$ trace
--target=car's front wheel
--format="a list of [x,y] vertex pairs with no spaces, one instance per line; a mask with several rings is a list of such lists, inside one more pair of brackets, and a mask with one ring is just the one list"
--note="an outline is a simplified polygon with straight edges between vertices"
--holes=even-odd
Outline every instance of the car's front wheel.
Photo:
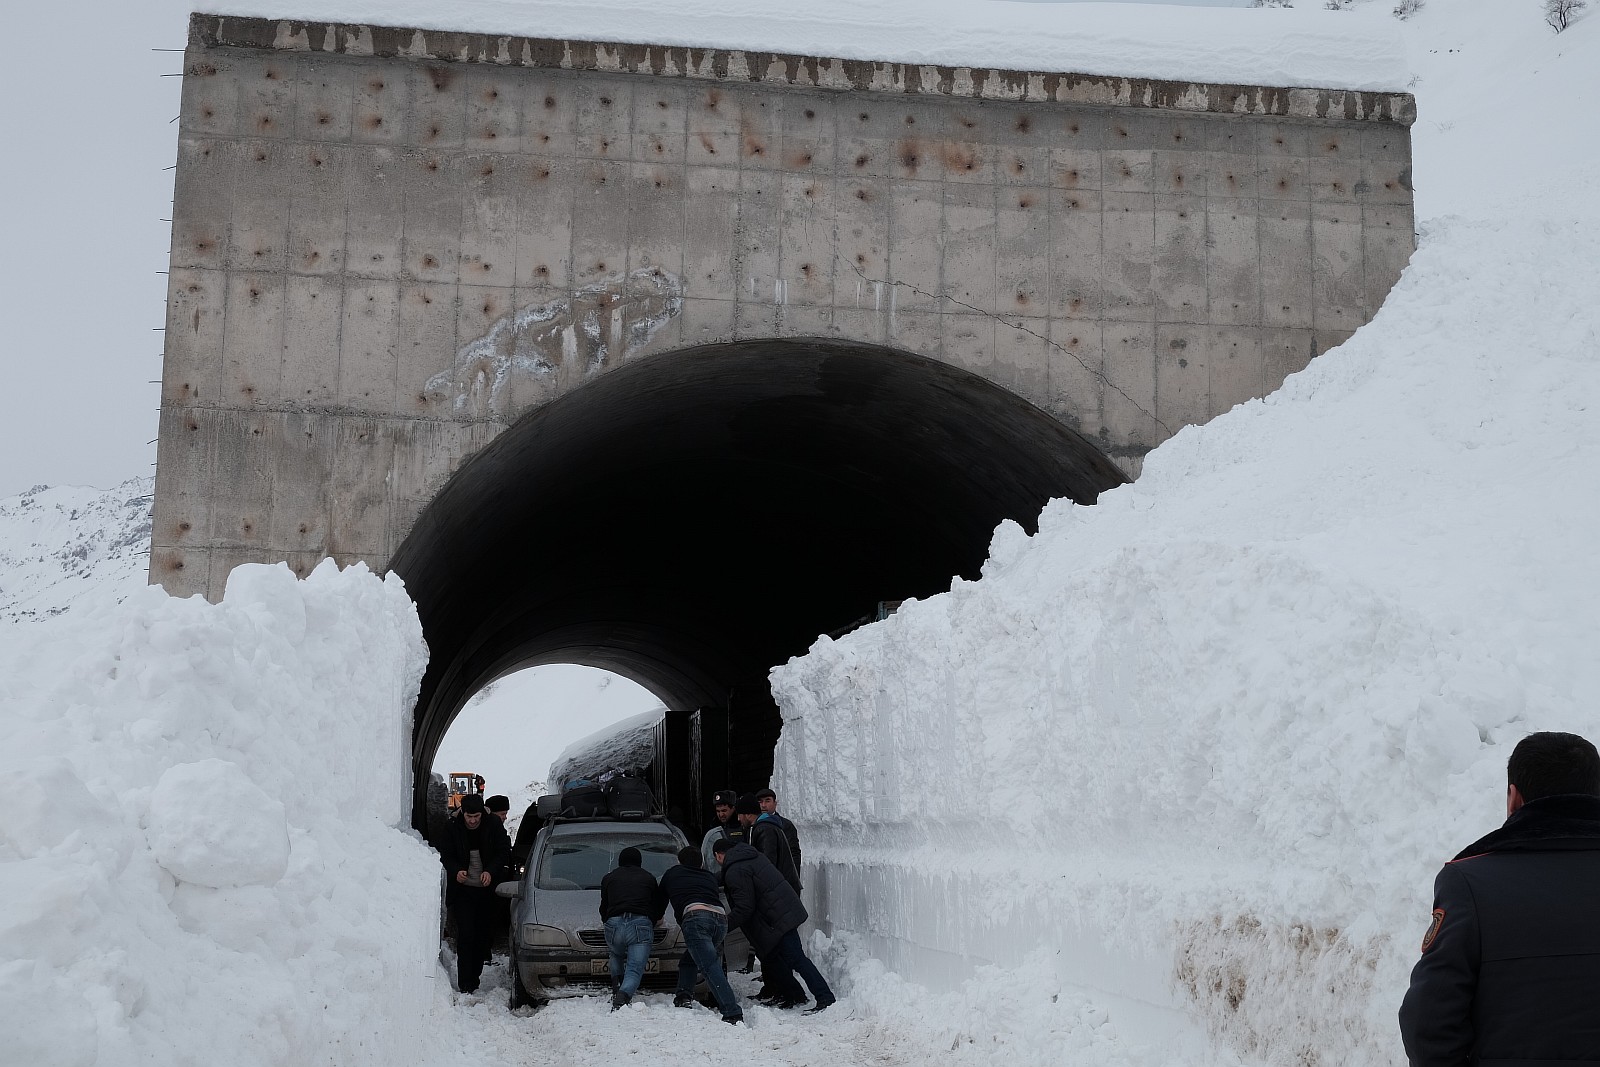
[[514,1010],[522,1007],[536,1006],[540,1001],[530,994],[522,980],[519,966],[514,958],[510,960],[512,986],[509,1001],[509,1009]]

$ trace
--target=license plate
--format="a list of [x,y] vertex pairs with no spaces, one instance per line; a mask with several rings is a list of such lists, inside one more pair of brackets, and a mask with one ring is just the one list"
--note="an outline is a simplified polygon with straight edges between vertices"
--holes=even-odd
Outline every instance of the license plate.
[[[595,975],[609,975],[609,964],[607,959],[591,960],[591,973]],[[656,958],[651,958],[646,961],[645,972],[649,974],[657,974],[660,970],[660,960]]]

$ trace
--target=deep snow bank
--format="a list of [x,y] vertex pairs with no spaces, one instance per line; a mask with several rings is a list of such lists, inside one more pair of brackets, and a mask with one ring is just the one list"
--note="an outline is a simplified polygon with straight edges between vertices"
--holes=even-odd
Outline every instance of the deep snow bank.
[[398,829],[408,811],[410,714],[427,656],[414,610],[398,579],[381,581],[359,566],[340,572],[328,561],[302,583],[284,566],[247,566],[233,572],[222,604],[172,599],[157,588],[38,625],[7,627],[0,645],[0,769],[7,799],[0,814],[0,1045],[8,1062],[74,1067],[91,1064],[389,1064],[415,1052],[437,951],[438,862],[430,850]]
[[[1559,166],[1524,158],[1526,186],[1473,217],[1431,218],[1408,271],[1375,321],[1270,396],[1178,436],[1148,457],[1142,478],[1089,508],[1050,504],[1033,539],[1010,523],[998,530],[984,576],[778,668],[773,682],[786,718],[774,784],[805,835],[812,895],[832,926],[873,945],[899,973],[942,986],[988,962],[1014,967],[1032,952],[1055,953],[1057,972],[1152,1040],[1159,1059],[1237,1055],[1269,1063],[1402,1063],[1393,1016],[1428,915],[1431,877],[1440,861],[1503,818],[1504,762],[1512,742],[1536,728],[1600,735],[1600,663],[1593,654],[1600,590],[1592,532],[1600,518],[1600,303],[1594,299],[1600,232],[1593,201],[1563,198],[1596,175],[1594,153],[1571,159]],[[1419,98],[1417,181],[1459,210],[1480,176],[1443,167],[1493,143],[1473,136],[1531,116],[1485,100],[1533,63],[1587,87],[1539,118],[1552,148],[1600,88],[1595,34],[1560,42],[1506,31],[1504,15],[1472,0],[1449,8],[1431,33],[1475,57],[1476,70],[1439,73],[1464,95]],[[1191,1020],[1212,1031],[1214,1051],[1179,1046]]]
[[1508,745],[1535,728],[1595,733],[1600,671],[1592,651],[1600,568],[1591,549],[1600,443],[1600,315],[1590,295],[1600,228],[1454,224],[1434,227],[1380,319],[1270,397],[1180,436],[1150,456],[1140,483],[1109,493],[1095,509],[1051,503],[1032,540],[1012,523],[998,530],[984,577],[810,653],[773,673],[785,720],[775,779],[787,813],[804,824],[819,902],[833,927],[865,935],[903,973],[927,976],[937,964],[1014,963],[1042,941],[1061,950],[1063,974],[1093,989],[1198,1014],[1241,1051],[1260,1050],[1270,1062],[1383,1063],[1399,1054],[1391,1019],[1427,915],[1432,870],[1457,847],[1499,822]]

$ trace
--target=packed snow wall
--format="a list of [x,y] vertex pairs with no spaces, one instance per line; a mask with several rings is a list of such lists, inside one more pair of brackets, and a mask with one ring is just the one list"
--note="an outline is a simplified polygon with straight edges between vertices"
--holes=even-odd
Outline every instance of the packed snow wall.
[[439,865],[436,856],[408,831],[411,712],[427,656],[414,609],[398,579],[379,580],[360,565],[340,573],[329,560],[301,582],[283,565],[235,569],[217,606],[143,587],[120,604],[78,604],[70,616],[7,629],[0,649],[0,773],[8,785],[0,825],[0,1040],[7,1062],[76,1067],[101,1064],[220,1062],[248,1067],[391,1064],[411,1058],[431,1001],[438,946]]
[[[1269,396],[1181,434],[1151,454],[1141,481],[1106,494],[1094,508],[1049,504],[1032,539],[1010,522],[997,530],[984,576],[778,667],[772,681],[785,718],[774,785],[803,835],[811,909],[824,930],[857,938],[910,980],[949,987],[983,964],[1035,968],[1044,959],[1161,1060],[1319,1065],[1404,1063],[1393,1018],[1429,915],[1432,878],[1440,863],[1504,818],[1505,758],[1518,738],[1544,728],[1594,735],[1600,673],[1591,646],[1600,571],[1590,544],[1600,432],[1584,398],[1600,395],[1600,312],[1585,294],[1600,228],[1588,221],[1547,219],[1530,207],[1528,218],[1431,223],[1410,269],[1373,323]],[[1176,1047],[1198,1028],[1211,1036],[1211,1051]]]

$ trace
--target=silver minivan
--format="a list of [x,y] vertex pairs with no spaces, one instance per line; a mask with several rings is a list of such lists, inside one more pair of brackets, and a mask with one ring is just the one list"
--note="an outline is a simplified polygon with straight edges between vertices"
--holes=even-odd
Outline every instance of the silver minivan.
[[[619,853],[629,846],[639,849],[645,868],[658,878],[672,865],[687,842],[683,834],[663,818],[627,821],[606,818],[554,819],[538,832],[521,881],[501,883],[497,891],[511,898],[512,1008],[520,1007],[566,993],[590,993],[610,986],[608,956],[599,908],[601,878],[616,867]],[[641,989],[676,989],[677,963],[683,951],[681,935],[669,911],[663,925],[657,928]]]

